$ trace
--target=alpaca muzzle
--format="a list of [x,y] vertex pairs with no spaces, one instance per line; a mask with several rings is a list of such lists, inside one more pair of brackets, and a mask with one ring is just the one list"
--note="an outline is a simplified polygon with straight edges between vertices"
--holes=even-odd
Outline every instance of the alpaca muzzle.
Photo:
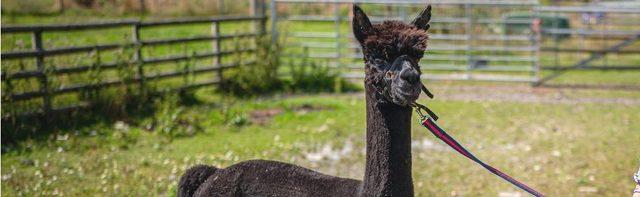
[[417,100],[423,85],[420,82],[420,73],[417,69],[417,63],[407,56],[405,55],[397,58],[393,63],[390,69],[386,72],[385,77],[386,84],[388,88],[387,97],[394,103],[401,106],[409,106]]

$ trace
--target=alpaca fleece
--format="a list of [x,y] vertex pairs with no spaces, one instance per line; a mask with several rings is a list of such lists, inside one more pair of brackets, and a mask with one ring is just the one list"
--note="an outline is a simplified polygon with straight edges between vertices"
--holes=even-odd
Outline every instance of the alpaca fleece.
[[[225,169],[216,169],[210,166],[206,167],[201,166],[190,169],[180,180],[178,196],[353,196],[358,193],[358,189],[361,182],[357,180],[330,176],[313,171],[294,165],[280,162],[264,160],[249,160],[231,166]],[[201,184],[190,184],[197,182],[186,174],[210,174]]]
[[368,36],[362,44],[363,50],[368,52],[371,54],[382,55],[382,58],[387,59],[395,59],[402,55],[407,55],[418,59],[422,58],[427,45],[428,36],[427,32],[412,25],[406,24],[400,21],[385,21],[381,24],[372,25],[372,31],[368,31]]

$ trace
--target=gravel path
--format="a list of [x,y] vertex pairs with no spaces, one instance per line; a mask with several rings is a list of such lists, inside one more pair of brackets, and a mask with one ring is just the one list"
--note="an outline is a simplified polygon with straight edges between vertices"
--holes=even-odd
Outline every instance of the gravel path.
[[[437,98],[451,100],[474,101],[505,101],[514,102],[537,103],[564,103],[568,104],[583,103],[606,103],[632,105],[640,105],[640,96],[615,96],[609,95],[610,91],[604,90],[587,90],[571,89],[555,88],[533,87],[526,85],[480,85],[468,86],[453,85],[449,86],[442,86],[433,89]],[[630,95],[640,95],[639,91],[631,91]]]

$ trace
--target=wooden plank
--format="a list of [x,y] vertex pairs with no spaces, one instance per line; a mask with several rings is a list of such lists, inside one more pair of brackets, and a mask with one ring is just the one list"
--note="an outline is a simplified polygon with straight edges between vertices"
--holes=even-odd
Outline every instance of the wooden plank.
[[[132,64],[135,62],[113,62],[113,63],[97,65],[82,66],[72,67],[67,67],[57,68],[49,72],[54,76],[57,75],[79,73],[87,71],[93,68],[99,68],[103,70],[108,70],[117,68],[119,66],[127,64]],[[34,71],[21,71],[7,75],[6,73],[2,73],[2,80],[13,79],[21,79],[25,78],[38,77],[45,74],[41,72],[36,70]]]
[[0,28],[2,33],[18,33],[22,32],[47,31],[63,31],[80,30],[95,29],[108,28],[121,27],[131,25],[138,23],[138,21],[134,20],[124,20],[120,21],[113,21],[93,23],[86,23],[64,24],[50,24],[28,25],[4,25]]
[[48,32],[53,31],[64,31],[81,30],[96,29],[122,27],[139,24],[142,27],[147,27],[171,25],[181,25],[203,23],[235,21],[267,20],[265,16],[223,16],[221,17],[199,18],[165,19],[167,20],[147,21],[144,22],[137,20],[107,21],[108,22],[88,23],[62,24],[49,24],[27,25],[4,25],[0,28],[2,33],[18,33],[23,32],[46,31]]
[[1,75],[2,80],[14,79],[18,79],[36,77],[41,77],[45,74],[41,72],[36,70],[37,71],[21,71],[7,75],[6,71],[5,73],[4,71]]
[[[49,72],[53,75],[58,75],[78,73],[84,72],[89,70],[95,67],[98,67],[103,70],[108,70],[115,69],[119,66],[130,64],[134,64],[137,62],[112,62],[112,63],[97,65],[92,65],[72,67],[66,67],[62,66]],[[25,78],[38,77],[43,75],[43,73],[39,71],[36,70],[32,71],[20,71],[12,74],[2,73],[1,76],[2,80],[13,79],[21,79]],[[171,61],[183,61],[188,60],[192,56],[172,56],[174,57],[154,58],[150,59],[146,59],[144,63],[149,64],[159,63]],[[245,49],[247,50],[231,51],[225,51],[219,54],[217,53],[212,53],[199,55],[193,57],[196,58],[217,57],[217,55],[228,55],[237,52],[251,52],[256,49]]]
[[133,46],[132,44],[106,44],[102,45],[89,46],[73,47],[69,47],[49,49],[44,49],[40,51],[19,51],[2,53],[1,55],[2,59],[12,59],[27,58],[39,56],[50,56],[68,54],[72,53],[87,52],[98,50],[109,50]]
[[225,39],[239,38],[250,37],[255,37],[259,35],[260,34],[254,33],[244,33],[242,34],[218,35],[219,36],[198,36],[185,38],[169,39],[152,40],[144,41],[141,42],[143,46],[149,46],[167,44],[183,43],[188,42],[206,41],[210,41],[220,39],[224,40]]
[[[7,52],[1,54],[2,59],[14,59],[34,57],[41,55],[46,56],[62,55],[66,54],[84,52],[88,52],[98,50],[110,50],[122,48],[127,47],[134,47],[136,43],[131,43],[127,44],[109,44],[90,46],[75,47],[57,48],[38,51],[25,51]],[[187,38],[169,39],[153,40],[145,41],[141,41],[141,46],[149,46],[169,44],[182,43],[187,42],[206,41],[218,39],[230,39],[235,38],[254,37],[259,35],[256,33],[246,33],[244,34],[235,34],[219,36],[218,37],[212,36],[200,36]]]
[[125,81],[117,80],[104,82],[97,84],[91,84],[89,85],[85,84],[81,84],[67,87],[59,89],[54,94],[59,94],[72,92],[76,92],[82,90],[86,90],[103,88],[120,84],[129,84],[139,82],[142,80],[151,81],[180,76],[189,74],[193,73],[194,74],[200,74],[208,72],[216,71],[221,69],[225,69],[239,66],[239,64],[231,64],[229,65],[224,65],[220,67],[216,66],[217,67],[210,67],[200,68],[190,71],[186,71],[170,72],[162,73],[150,76],[146,76],[143,78],[139,77],[129,80]]
[[[141,79],[137,77],[127,81],[114,80],[103,82],[96,84],[80,84],[64,87],[51,92],[51,95],[55,95],[74,92],[85,90],[97,89],[104,88],[124,83],[127,84],[139,82]],[[144,77],[149,81],[180,76],[192,73],[198,74],[215,71],[222,69],[226,69],[243,65],[249,65],[255,63],[255,61],[250,61],[239,64],[227,64],[219,66],[211,67],[207,67],[201,68],[191,71],[186,71],[170,72]],[[8,96],[13,100],[18,101],[42,97],[46,94],[41,91],[34,91],[32,92],[27,92]]]
[[220,16],[222,17],[200,18],[193,18],[171,19],[154,21],[144,22],[140,23],[141,27],[167,26],[168,25],[184,25],[189,24],[206,23],[221,22],[244,21],[266,20],[266,16]]
[[146,64],[151,64],[168,62],[177,61],[182,61],[192,59],[199,59],[213,57],[227,55],[237,53],[248,52],[252,52],[256,50],[254,49],[243,49],[241,50],[227,51],[208,53],[197,54],[193,55],[181,56],[171,56],[167,57],[153,58],[145,59],[144,62]]

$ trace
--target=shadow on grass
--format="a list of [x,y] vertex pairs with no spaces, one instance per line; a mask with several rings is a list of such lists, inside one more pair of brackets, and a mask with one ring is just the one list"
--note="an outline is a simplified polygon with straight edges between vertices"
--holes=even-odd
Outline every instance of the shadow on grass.
[[111,125],[116,122],[121,121],[127,124],[137,126],[145,124],[145,120],[151,118],[154,126],[160,117],[174,112],[166,112],[178,106],[203,106],[205,105],[216,108],[221,107],[210,103],[205,103],[196,98],[193,90],[186,90],[177,92],[161,94],[157,93],[147,95],[143,94],[130,94],[118,95],[116,94],[101,96],[92,95],[91,106],[53,112],[45,116],[42,114],[37,114],[25,116],[9,116],[2,119],[2,153],[12,150],[19,150],[22,148],[20,144],[26,140],[35,141],[45,141],[53,137],[97,125]]

